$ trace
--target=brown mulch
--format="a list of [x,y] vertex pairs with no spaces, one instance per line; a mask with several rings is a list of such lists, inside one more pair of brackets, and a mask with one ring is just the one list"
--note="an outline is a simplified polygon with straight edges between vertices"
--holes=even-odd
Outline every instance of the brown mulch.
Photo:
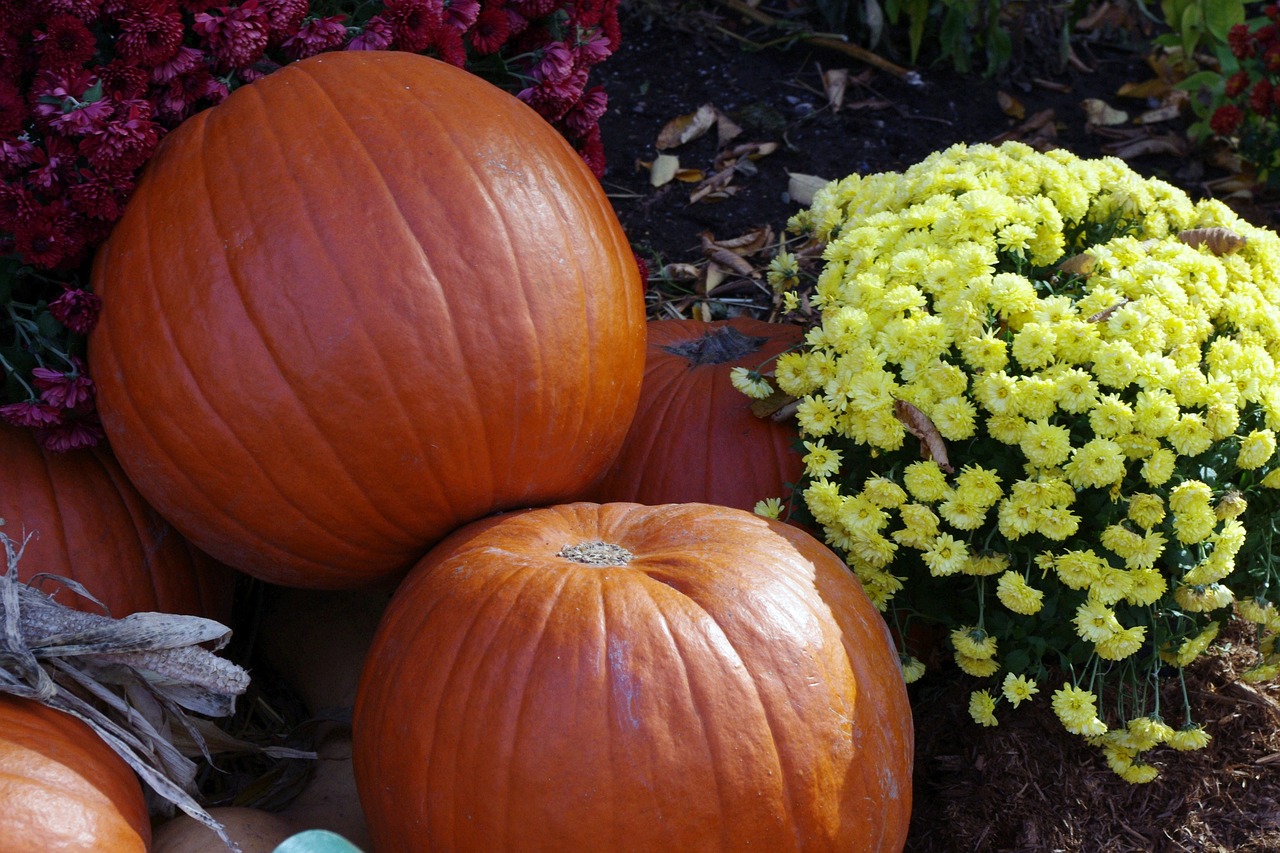
[[[1063,730],[1044,698],[1015,710],[1003,709],[999,727],[985,729],[968,718],[967,705],[974,681],[953,670],[926,677],[911,687],[916,731],[915,803],[908,852],[931,853],[958,851],[1060,851],[1066,853],[1197,853],[1223,851],[1254,853],[1280,850],[1280,685],[1248,686],[1233,679],[1248,664],[1250,649],[1228,635],[1222,649],[1188,667],[1187,680],[1193,718],[1213,736],[1206,749],[1183,753],[1158,748],[1152,756],[1162,775],[1149,784],[1137,785],[1120,780],[1104,763],[1099,750]],[[1166,721],[1178,727],[1182,706],[1177,683],[1166,686],[1167,707],[1179,710]]]

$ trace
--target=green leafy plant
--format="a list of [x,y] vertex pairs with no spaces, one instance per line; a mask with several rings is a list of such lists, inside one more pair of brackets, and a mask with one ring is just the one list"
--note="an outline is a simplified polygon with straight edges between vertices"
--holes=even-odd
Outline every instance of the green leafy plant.
[[1229,30],[1245,20],[1245,3],[1241,0],[1161,0],[1160,9],[1165,23],[1171,31],[1154,39],[1157,45],[1179,49],[1185,62],[1194,65],[1196,56],[1203,51],[1215,52],[1215,47],[1226,44]]
[[[1114,770],[1130,782],[1155,779],[1154,748],[1198,749],[1209,737],[1186,713],[1177,729],[1166,723],[1161,686],[1207,649],[1234,610],[1258,627],[1257,664],[1244,678],[1273,678],[1277,672],[1280,468],[1275,442],[1280,418],[1280,236],[1244,222],[1219,201],[1196,202],[1168,183],[1139,177],[1118,159],[1090,160],[1008,144],[951,147],[902,172],[851,177],[827,185],[788,226],[825,244],[824,264],[807,299],[820,313],[801,350],[778,357],[772,381],[794,398],[806,456],[797,512],[822,528],[903,637],[917,618],[949,627],[955,664],[981,682],[969,708],[976,722],[994,727],[1000,703],[1016,706],[1046,690],[1064,727],[1101,747]],[[739,386],[759,396],[773,391],[759,375]],[[905,655],[907,679],[919,677],[925,665]]]

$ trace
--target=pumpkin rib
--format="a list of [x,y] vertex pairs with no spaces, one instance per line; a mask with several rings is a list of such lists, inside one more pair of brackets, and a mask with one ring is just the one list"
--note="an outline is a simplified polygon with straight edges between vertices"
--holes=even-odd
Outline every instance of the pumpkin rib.
[[[284,384],[290,384],[290,373],[283,366],[289,359],[274,350],[270,336],[263,333],[264,328],[257,311],[248,298],[242,276],[224,253],[220,257],[225,273],[225,278],[233,284],[232,290],[238,299],[244,318],[257,333],[254,338]],[[271,469],[264,469],[261,476],[275,488],[275,494],[283,504],[293,509],[298,519],[321,538],[330,540],[335,544],[343,544],[335,532],[302,510],[297,496],[281,486],[271,475]],[[308,442],[308,447],[326,449],[334,470],[344,473],[356,496],[367,497],[367,490],[361,488],[345,461],[327,441]],[[298,416],[289,418],[289,423],[295,428],[299,425],[313,426],[316,422],[316,412],[308,408],[307,402],[296,395],[283,395],[276,400],[285,400],[299,412]],[[251,457],[255,455],[253,443],[244,441],[237,430],[235,418],[219,417],[226,433],[235,437],[242,450]],[[219,221],[214,199],[221,197],[210,184],[211,178],[208,170],[204,170],[206,190],[203,197],[209,206],[207,220]],[[269,121],[270,113],[263,103],[259,91],[251,86],[245,90],[253,94],[264,122]],[[217,150],[208,140],[209,122],[205,122],[206,143],[203,147],[207,152]],[[286,157],[280,156],[289,174],[294,175],[291,163]],[[272,142],[277,142],[275,134],[268,132],[261,135]],[[237,198],[247,199],[251,194],[238,190]],[[232,177],[239,177],[237,170],[231,170]],[[277,143],[277,155],[284,151]],[[317,87],[327,99],[328,93]],[[381,354],[377,348],[370,348],[373,352]],[[295,188],[299,184],[295,178]]]

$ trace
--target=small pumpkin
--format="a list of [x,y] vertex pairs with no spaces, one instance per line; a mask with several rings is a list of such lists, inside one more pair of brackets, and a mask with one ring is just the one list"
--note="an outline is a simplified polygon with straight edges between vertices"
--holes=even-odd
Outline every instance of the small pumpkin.
[[[118,618],[133,612],[151,611],[197,615],[225,622],[230,618],[235,573],[200,551],[173,529],[137,492],[110,451],[104,447],[55,454],[40,447],[30,430],[0,424],[0,470],[4,470],[4,488],[0,490],[0,514],[11,537],[34,533],[18,572],[24,582],[39,572],[62,575],[80,583]],[[99,613],[100,607],[67,588],[51,584],[42,589],[53,593],[62,604]]]
[[104,429],[126,472],[152,504],[197,545],[231,566],[280,585],[337,589],[371,585],[402,573],[434,542],[463,523],[502,508],[530,506],[578,497],[600,477],[617,452],[636,406],[643,368],[644,306],[635,258],[603,188],[565,139],[519,99],[448,63],[405,52],[332,52],[288,64],[186,121],[162,142],[144,170],[126,210],[95,258],[91,282],[104,307],[88,348]]
[[664,505],[574,503],[489,518],[461,529],[429,552],[398,588],[376,633],[360,683],[353,724],[355,775],[375,851],[611,850],[646,851],[897,851],[904,843],[910,811],[913,734],[906,690],[885,624],[841,559],[802,530],[735,509],[700,504]]
[[804,470],[802,458],[795,448],[797,434],[793,420],[758,417],[752,410],[752,401],[732,386],[729,375],[734,368],[767,369],[775,357],[802,341],[802,328],[793,324],[768,323],[747,316],[718,321],[662,320],[649,322],[644,378],[637,411],[617,459],[590,498],[599,502],[628,501],[648,504],[702,502],[751,510],[761,499],[784,496],[786,484],[797,482]]
[[53,851],[96,853],[146,853],[152,830],[142,786],[134,772],[90,727],[73,716],[31,700],[0,693],[0,843],[6,853],[47,853]]

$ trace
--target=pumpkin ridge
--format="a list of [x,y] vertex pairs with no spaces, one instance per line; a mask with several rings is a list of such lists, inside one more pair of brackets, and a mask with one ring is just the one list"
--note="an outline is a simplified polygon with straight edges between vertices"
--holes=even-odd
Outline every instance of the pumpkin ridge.
[[[222,259],[227,279],[232,282],[245,319],[257,333],[253,338],[274,367],[285,387],[293,387],[292,377],[285,367],[289,359],[280,355],[273,347],[270,335],[263,333],[262,323],[249,298],[242,276],[223,254]],[[346,457],[336,451],[330,441],[308,441],[310,448],[322,447],[326,451],[334,473],[343,476],[352,489],[342,491],[350,497],[358,495],[370,513],[386,522],[389,528],[404,534],[406,542],[419,539],[415,531],[405,528],[369,500],[369,492],[350,468]],[[264,467],[261,478],[271,483],[280,502],[294,509],[300,521],[309,528],[309,536],[319,540],[329,540],[340,548],[346,544],[330,527],[302,510],[295,495],[290,493],[271,477],[269,470]],[[307,425],[315,435],[316,412],[309,410],[302,395],[288,394],[283,396],[301,416],[288,419],[291,426]],[[254,457],[253,442],[245,442],[237,428],[238,419],[218,417],[228,435],[233,436],[247,456]],[[212,201],[216,196],[209,184],[209,174],[201,157],[200,162],[207,190],[202,194],[209,206],[207,221],[218,221]],[[264,127],[271,127],[269,113],[263,104],[259,89],[246,86],[241,100],[250,103],[244,95],[251,93],[257,106],[264,116]],[[323,236],[314,226],[312,206],[307,205],[303,211],[316,237]],[[307,80],[332,104],[332,100],[326,91],[307,75],[295,75]],[[215,143],[208,141],[209,122],[205,122],[202,128],[206,134],[205,151],[216,151]],[[406,548],[386,548],[384,553],[403,555]],[[277,152],[281,152],[275,134],[268,131],[262,135],[277,144]],[[254,198],[258,193],[238,192],[237,198]],[[383,358],[382,349],[371,345],[368,350]],[[397,394],[383,395],[403,405]],[[288,172],[297,184],[295,171],[289,167]],[[288,165],[288,158],[279,155],[280,161]],[[384,370],[383,376],[395,375],[393,371]],[[283,544],[276,544],[285,551]]]

